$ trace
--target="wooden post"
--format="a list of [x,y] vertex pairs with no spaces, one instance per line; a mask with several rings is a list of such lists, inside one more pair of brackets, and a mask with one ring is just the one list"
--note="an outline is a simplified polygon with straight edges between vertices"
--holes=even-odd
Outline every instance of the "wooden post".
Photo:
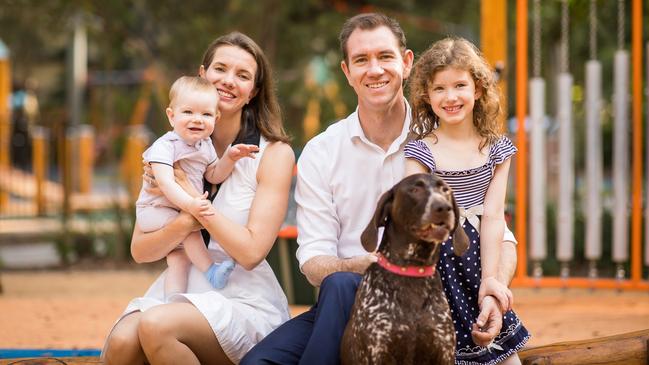
[[507,0],[481,0],[481,11],[480,48],[483,54],[494,70],[498,71],[499,78],[498,82],[498,86],[500,94],[501,110],[504,112],[500,115],[502,124],[506,121],[507,113],[507,80],[506,75],[508,70],[507,65]]
[[94,162],[94,131],[92,127],[88,125],[83,125],[79,127],[78,135],[79,171],[79,192],[83,194],[89,194],[92,189],[93,168]]
[[142,183],[142,155],[148,144],[148,138],[144,130],[144,125],[131,125],[129,130],[121,166],[121,172],[128,189],[130,198],[133,202],[137,199]]
[[[11,80],[9,56],[9,51],[3,42],[0,39],[0,171],[5,171],[0,174],[3,179],[7,177],[10,166],[10,147],[11,125],[10,118],[11,114],[9,102],[9,98],[11,91]],[[0,213],[4,210],[9,202],[9,196],[8,192],[0,190]]]
[[528,9],[527,0],[517,0],[516,34],[516,113],[518,124],[517,135],[516,139],[518,150],[516,161],[516,202],[515,231],[518,242],[517,248],[518,258],[518,262],[516,274],[516,278],[522,278],[527,276],[527,166],[527,138],[525,128],[525,123],[527,111],[527,106],[528,60],[527,56],[528,48]]

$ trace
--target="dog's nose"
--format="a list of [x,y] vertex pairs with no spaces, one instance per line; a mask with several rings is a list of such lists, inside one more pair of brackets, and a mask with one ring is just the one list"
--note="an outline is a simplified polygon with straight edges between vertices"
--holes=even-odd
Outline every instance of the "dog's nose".
[[451,203],[441,199],[433,202],[431,207],[432,217],[434,222],[442,222],[446,220],[448,216],[452,209]]

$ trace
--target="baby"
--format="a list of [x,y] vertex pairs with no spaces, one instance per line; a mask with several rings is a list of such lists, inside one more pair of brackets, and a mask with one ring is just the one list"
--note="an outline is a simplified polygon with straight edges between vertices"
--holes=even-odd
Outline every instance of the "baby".
[[[237,160],[244,157],[254,158],[254,153],[259,151],[257,146],[241,144],[229,147],[225,152],[223,158],[218,158],[210,137],[214,129],[218,113],[217,109],[219,98],[216,88],[203,78],[184,76],[174,82],[169,93],[170,103],[166,113],[173,130],[156,140],[143,154],[144,161],[150,164],[155,182],[164,195],[152,194],[147,191],[153,187],[145,181],[136,204],[136,214],[138,225],[144,232],[155,231],[162,228],[179,214],[179,210],[184,210],[195,216],[207,215],[211,203],[206,199],[207,193],[199,197],[192,197],[175,182],[173,168],[175,162],[184,171],[188,179],[197,191],[203,191],[203,178],[213,184],[221,183],[230,175]],[[165,280],[165,298],[186,291],[189,269],[192,263],[202,272],[213,287],[219,289],[224,287],[235,265],[233,261],[227,260],[219,264],[212,262],[199,231],[189,234],[178,247],[166,256],[168,271]]]

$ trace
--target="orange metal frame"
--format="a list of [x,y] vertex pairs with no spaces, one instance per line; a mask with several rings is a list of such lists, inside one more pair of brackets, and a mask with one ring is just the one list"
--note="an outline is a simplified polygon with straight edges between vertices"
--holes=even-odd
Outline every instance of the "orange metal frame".
[[[642,0],[632,0],[632,39],[633,127],[632,212],[631,239],[631,276],[630,280],[605,279],[548,277],[534,278],[527,276],[527,259],[519,260],[515,277],[512,284],[516,286],[537,287],[559,287],[584,288],[649,290],[649,282],[642,280],[641,248],[642,224],[641,200],[642,190],[642,68]],[[518,258],[527,258],[527,140],[525,130],[525,120],[527,112],[528,52],[528,11],[527,0],[517,0],[516,35],[517,39],[516,60],[516,112],[518,123],[517,139],[519,152],[517,157],[516,186],[516,224],[515,229],[518,242]]]

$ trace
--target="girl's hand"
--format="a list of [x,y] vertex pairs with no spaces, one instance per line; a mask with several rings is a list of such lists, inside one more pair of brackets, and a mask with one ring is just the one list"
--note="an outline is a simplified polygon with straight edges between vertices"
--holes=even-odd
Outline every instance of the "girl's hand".
[[259,147],[255,145],[242,144],[238,144],[230,147],[226,152],[226,156],[232,160],[237,161],[242,158],[245,157],[255,158],[255,154],[259,151]]
[[500,307],[503,313],[512,309],[513,303],[513,295],[510,289],[492,276],[492,277],[483,278],[479,289],[478,304],[481,305],[483,300],[486,296],[492,296],[498,300]]

